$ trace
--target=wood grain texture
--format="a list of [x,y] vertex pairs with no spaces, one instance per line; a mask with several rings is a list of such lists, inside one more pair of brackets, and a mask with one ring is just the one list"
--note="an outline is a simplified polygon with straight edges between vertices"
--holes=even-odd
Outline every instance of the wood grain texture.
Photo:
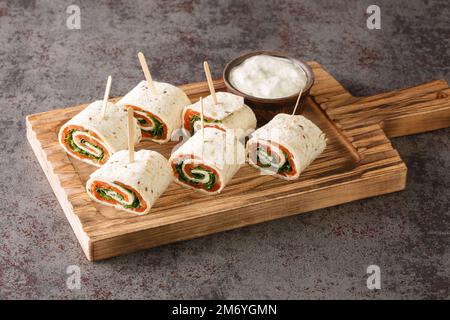
[[[172,183],[147,216],[139,217],[92,202],[85,191],[85,182],[95,168],[68,156],[57,143],[57,132],[62,125],[87,105],[83,105],[27,116],[27,137],[70,223],[85,254],[89,260],[99,260],[138,250],[240,227],[404,189],[407,170],[397,151],[393,148],[388,138],[422,132],[450,126],[450,102],[448,85],[443,81],[435,81],[415,87],[367,97],[353,97],[316,62],[310,62],[316,81],[306,102],[305,115],[317,124],[328,135],[328,146],[324,152],[297,181],[290,182],[259,174],[255,169],[244,165],[220,195],[212,197],[194,192]],[[181,86],[193,101],[209,94],[208,86],[206,82]],[[162,145],[146,142],[138,145],[136,149],[149,148],[157,151],[168,157],[176,142]],[[217,79],[213,84],[218,91],[225,89],[223,81]]]

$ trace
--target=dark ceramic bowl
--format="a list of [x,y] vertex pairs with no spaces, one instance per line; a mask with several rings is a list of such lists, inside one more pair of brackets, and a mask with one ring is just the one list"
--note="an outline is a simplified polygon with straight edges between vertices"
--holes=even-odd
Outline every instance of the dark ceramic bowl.
[[302,92],[300,105],[297,109],[296,114],[300,114],[303,113],[304,103],[314,82],[314,76],[310,67],[303,61],[284,53],[273,51],[266,51],[262,50],[243,54],[230,61],[225,67],[223,74],[224,81],[228,91],[237,95],[244,97],[245,102],[255,113],[258,123],[258,128],[271,120],[277,113],[292,113],[299,93],[286,97],[274,99],[262,98],[255,97],[244,93],[233,87],[228,79],[231,70],[240,64],[245,60],[256,55],[267,55],[289,59],[290,60],[304,71],[307,77],[306,85]]

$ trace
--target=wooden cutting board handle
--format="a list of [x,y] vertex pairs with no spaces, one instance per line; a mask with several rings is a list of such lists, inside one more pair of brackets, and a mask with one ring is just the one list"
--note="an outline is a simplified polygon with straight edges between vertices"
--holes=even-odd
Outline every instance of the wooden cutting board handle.
[[442,80],[438,80],[402,90],[398,90],[366,97],[350,97],[345,103],[333,108],[327,108],[326,112],[331,119],[349,128],[349,127],[379,123],[383,128],[388,137],[396,137],[420,133],[447,127],[450,127],[450,89],[446,81]]

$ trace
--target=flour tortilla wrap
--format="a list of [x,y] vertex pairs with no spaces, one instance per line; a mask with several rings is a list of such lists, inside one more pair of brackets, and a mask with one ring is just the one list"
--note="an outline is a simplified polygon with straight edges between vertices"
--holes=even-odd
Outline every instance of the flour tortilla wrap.
[[92,173],[86,185],[87,192],[92,199],[97,202],[103,204],[138,215],[147,214],[156,201],[166,189],[171,181],[172,177],[167,161],[162,155],[157,152],[149,150],[141,150],[135,153],[134,158],[134,162],[129,163],[128,150],[124,150],[114,154],[106,164],[96,171]]
[[[215,127],[224,130],[232,129],[239,138],[254,131],[256,127],[256,117],[251,108],[244,104],[244,100],[242,97],[226,92],[217,92],[216,94],[218,102],[218,105],[214,105],[212,97],[208,96],[203,100],[204,110],[204,125],[207,127]],[[185,107],[183,111],[183,128],[188,131],[192,135],[201,127],[200,120],[201,106],[199,101],[193,104]]]
[[323,152],[326,146],[326,138],[324,133],[312,122],[306,118],[300,115],[296,115],[292,118],[287,114],[277,114],[269,123],[255,131],[251,138],[247,143],[248,163],[266,174],[273,174],[281,178],[288,180],[297,179],[302,172]]
[[181,115],[184,107],[191,103],[186,94],[179,88],[170,84],[161,82],[154,82],[157,94],[153,95],[149,88],[146,81],[142,81],[120,100],[117,104],[123,106],[131,106],[134,110],[134,115],[138,120],[142,133],[143,140],[151,140],[158,143],[162,143],[170,141],[173,131],[177,129],[181,128]]
[[[68,154],[84,162],[97,166],[101,166],[116,152],[120,150],[127,149],[128,145],[127,135],[128,131],[127,112],[123,108],[108,102],[104,119],[101,118],[102,101],[95,101],[61,127],[58,138],[60,144]],[[138,143],[142,137],[136,120],[134,121],[135,129],[135,142]]]
[[202,145],[202,130],[199,131],[177,150],[172,155],[169,160],[172,170],[176,182],[184,186],[209,194],[216,194],[221,192],[226,185],[245,162],[245,148],[238,140],[236,136],[230,133],[214,128],[208,127],[204,129],[204,142]]

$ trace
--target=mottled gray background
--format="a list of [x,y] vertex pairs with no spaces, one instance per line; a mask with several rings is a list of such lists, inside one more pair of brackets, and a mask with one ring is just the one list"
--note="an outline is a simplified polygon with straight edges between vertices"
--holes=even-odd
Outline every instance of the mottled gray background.
[[[0,298],[282,298],[450,298],[450,172],[449,129],[393,140],[409,169],[406,191],[352,203],[202,238],[143,251],[97,263],[91,263],[86,260],[66,219],[25,137],[25,115],[86,102],[102,97],[107,74],[114,76],[112,95],[123,95],[143,77],[135,54],[141,49],[147,55],[155,78],[178,84],[203,80],[201,62],[207,57],[217,78],[225,63],[240,52],[252,49],[280,49],[304,58],[318,60],[355,95],[366,95],[410,86],[440,78],[450,81],[450,6],[448,1],[210,1],[188,0],[166,1],[0,1],[0,98],[1,114],[0,131],[1,191],[0,214]],[[368,4],[379,4],[382,11],[382,30],[367,30],[365,11]],[[372,264],[380,265],[382,274],[382,289],[375,292],[366,288],[366,267]],[[80,265],[83,285],[77,292],[65,287],[67,265]],[[66,28],[66,9],[71,3],[81,6],[81,31],[71,31]]]

